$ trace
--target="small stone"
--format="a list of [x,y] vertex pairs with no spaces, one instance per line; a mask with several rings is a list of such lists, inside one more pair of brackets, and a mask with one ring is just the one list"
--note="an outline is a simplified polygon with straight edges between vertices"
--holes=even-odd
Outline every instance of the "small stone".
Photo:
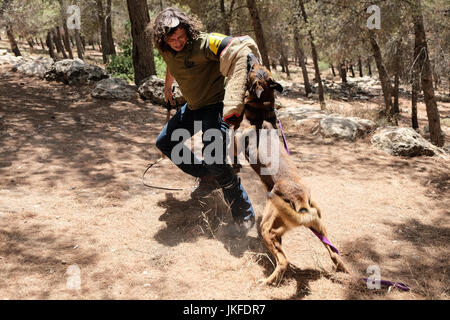
[[64,259],[63,261],[62,259],[61,264],[66,265],[67,263]]

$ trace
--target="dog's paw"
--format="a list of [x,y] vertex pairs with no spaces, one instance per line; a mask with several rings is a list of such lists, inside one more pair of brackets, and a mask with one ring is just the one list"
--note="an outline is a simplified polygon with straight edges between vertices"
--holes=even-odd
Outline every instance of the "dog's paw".
[[278,277],[274,277],[270,276],[271,277],[265,278],[258,280],[258,285],[263,286],[278,286],[280,283],[282,279]]
[[259,280],[258,279],[257,284],[260,286],[268,286],[273,284],[273,281],[269,281],[269,279],[264,278]]
[[341,263],[336,266],[336,271],[339,272],[350,274],[350,272],[347,268],[343,263]]

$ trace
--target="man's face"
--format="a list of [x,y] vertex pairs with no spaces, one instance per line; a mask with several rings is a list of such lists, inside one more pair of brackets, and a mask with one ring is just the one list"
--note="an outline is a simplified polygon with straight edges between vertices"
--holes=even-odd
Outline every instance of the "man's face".
[[171,34],[165,40],[168,45],[174,50],[178,52],[182,50],[184,47],[187,41],[187,34],[185,29],[181,27],[179,27]]

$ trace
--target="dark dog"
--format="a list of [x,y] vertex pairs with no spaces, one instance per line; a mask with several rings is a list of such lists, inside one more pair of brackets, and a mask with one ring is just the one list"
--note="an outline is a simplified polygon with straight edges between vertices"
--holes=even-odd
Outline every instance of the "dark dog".
[[[267,166],[258,158],[257,164],[251,164],[254,171],[259,175],[267,190],[267,199],[261,226],[261,233],[267,247],[276,259],[276,267],[272,274],[266,279],[260,281],[265,284],[279,283],[288,267],[288,261],[281,247],[282,237],[287,231],[295,227],[304,226],[313,230],[323,236],[328,237],[321,219],[321,213],[319,207],[311,198],[310,190],[301,181],[295,164],[290,158],[282,144],[279,144],[279,166],[276,174],[266,175],[261,174],[261,170]],[[274,81],[269,71],[253,56],[249,54],[248,63],[249,68],[247,85],[248,91],[245,102],[245,109],[240,123],[234,128],[244,134],[249,130],[256,130],[257,135],[261,129],[273,129],[277,128],[274,106],[275,101],[274,90],[283,91],[282,85]],[[349,272],[340,257],[331,250],[330,246],[324,244],[338,271]],[[259,142],[255,148],[247,144],[244,149],[247,159],[252,152],[258,154]]]

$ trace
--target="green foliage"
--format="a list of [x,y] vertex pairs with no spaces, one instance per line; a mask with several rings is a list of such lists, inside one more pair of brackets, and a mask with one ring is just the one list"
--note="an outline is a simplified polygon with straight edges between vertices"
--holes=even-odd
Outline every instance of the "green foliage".
[[321,72],[329,69],[330,68],[329,63],[323,61],[319,61],[318,63],[319,65],[319,69]]
[[114,77],[121,78],[126,80],[130,82],[134,81],[134,73],[132,55],[132,40],[130,39],[125,41],[120,45],[120,49],[121,49],[120,53],[115,56],[111,56],[111,59],[106,68],[107,72],[111,74]]
[[163,79],[165,78],[166,70],[166,64],[163,59],[160,55],[158,51],[159,50],[154,49],[154,59],[157,76],[158,77]]
[[[132,55],[132,40],[128,39],[120,45],[120,52],[118,55],[110,57],[110,61],[106,68],[108,73],[115,77],[124,79],[130,82],[134,81],[134,73]],[[166,65],[164,61],[157,50],[154,48],[154,58],[157,75],[160,78],[164,78],[166,70]]]

